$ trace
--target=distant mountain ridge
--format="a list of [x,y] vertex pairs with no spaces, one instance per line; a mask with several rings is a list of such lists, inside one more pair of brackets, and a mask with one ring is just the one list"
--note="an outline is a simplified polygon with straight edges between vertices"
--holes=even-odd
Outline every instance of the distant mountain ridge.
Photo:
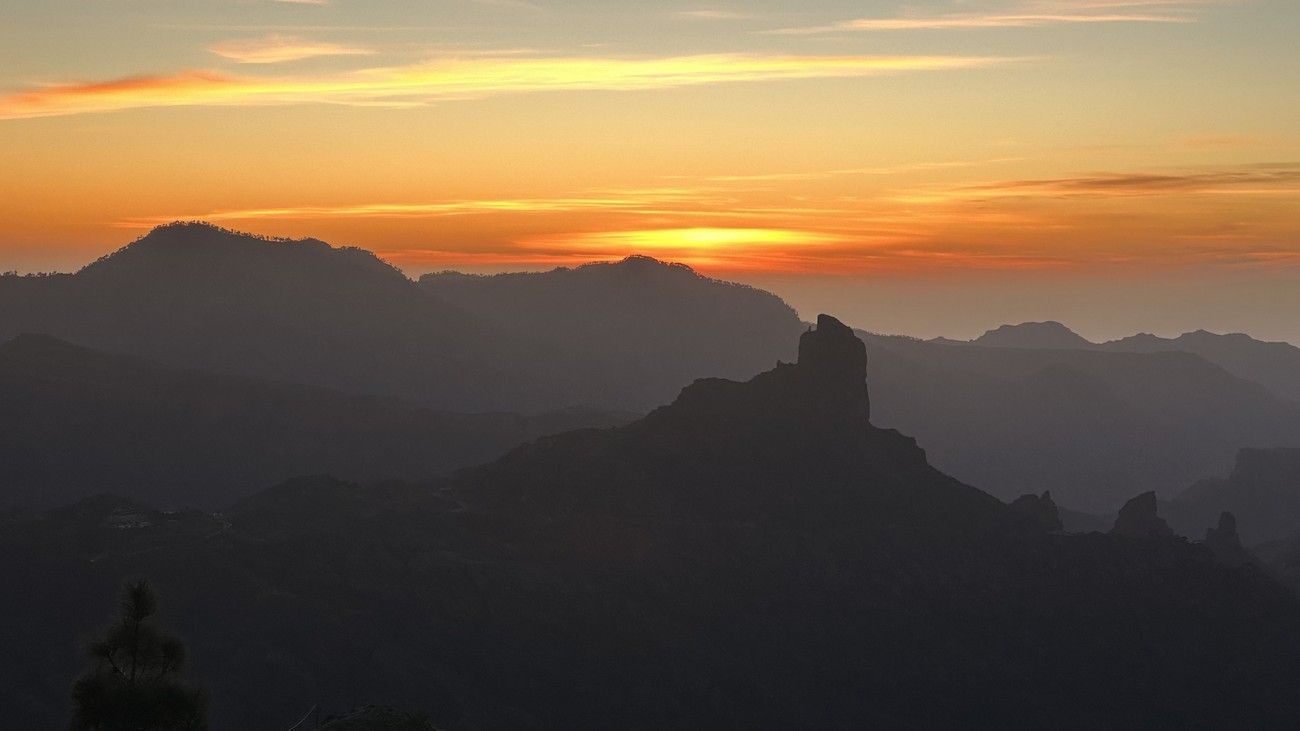
[[1088,349],[1096,346],[1059,322],[1048,321],[1025,323],[1014,325],[1005,325],[985,333],[971,342],[972,344],[987,347],[1030,348],[1053,349]]
[[1260,383],[1284,398],[1300,402],[1300,348],[1286,342],[1264,342],[1241,333],[1217,334],[1202,330],[1185,333],[1175,338],[1165,338],[1145,333],[1102,343],[1089,341],[1059,322],[1049,321],[1000,326],[971,341],[962,341],[940,338],[931,341],[939,344],[1032,349],[1075,349],[1114,352],[1149,353],[1180,351],[1195,354],[1242,378]]
[[1120,500],[1150,489],[1169,500],[1197,479],[1227,472],[1242,447],[1282,447],[1300,445],[1300,404],[1283,400],[1258,384],[1235,376],[1195,354],[1183,352],[1128,353],[1097,349],[1013,348],[945,344],[859,332],[871,354],[875,422],[916,436],[938,468],[1007,501],[1021,494],[1048,491],[1065,507],[1096,513],[1110,513]]

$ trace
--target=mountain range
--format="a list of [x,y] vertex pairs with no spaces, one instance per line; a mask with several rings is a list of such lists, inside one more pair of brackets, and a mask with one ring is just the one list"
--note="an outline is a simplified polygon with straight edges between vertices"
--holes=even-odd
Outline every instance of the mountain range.
[[[1242,333],[1218,334],[1199,329],[1170,339],[1144,333],[1101,343],[1089,341],[1059,322],[1049,321],[1005,325],[989,331],[968,343],[982,347],[1095,350],[1110,352],[1143,353],[1182,352],[1194,354],[1244,379],[1259,383],[1284,399],[1300,402],[1300,348],[1288,343],[1260,341]],[[935,341],[947,344],[968,344],[964,342],[940,338]]]
[[[44,333],[87,348],[143,359],[162,367],[303,385],[383,399],[394,409],[533,414],[578,408],[587,413],[644,412],[672,398],[681,384],[706,376],[745,379],[792,355],[791,343],[806,326],[789,306],[770,293],[703,277],[688,268],[643,257],[536,273],[483,276],[443,273],[412,281],[371,254],[314,242],[264,239],[200,224],[167,225],[72,275],[0,278],[0,342],[23,333]],[[1167,501],[1200,479],[1229,473],[1239,449],[1300,446],[1300,406],[1291,400],[1295,347],[1195,332],[1171,341],[1144,336],[1103,344],[1092,344],[1057,323],[1001,327],[968,344],[859,333],[871,355],[875,423],[913,434],[939,468],[1004,500],[1050,489],[1064,507],[1105,514],[1126,497],[1151,489]],[[298,459],[302,469],[366,478],[374,473]],[[227,487],[228,500],[265,484],[259,472]],[[492,456],[476,452],[472,459],[429,462],[429,473]]]
[[[643,411],[671,397],[681,381],[714,373],[739,377],[754,374],[787,353],[789,337],[801,328],[795,312],[771,294],[697,277],[691,272],[633,258],[619,264],[555,271],[545,278],[546,295],[516,278],[433,277],[418,284],[368,252],[307,240],[266,239],[195,223],[166,225],[74,274],[37,277],[0,277],[0,342],[22,333],[45,333],[83,346],[188,368],[329,387],[355,393],[393,397],[444,410],[533,412],[578,406]],[[737,333],[737,340],[718,341],[717,332]],[[500,299],[494,307],[483,305],[485,297]]]
[[1051,490],[1062,505],[1091,512],[1109,512],[1127,496],[1150,489],[1169,500],[1200,479],[1229,472],[1239,449],[1300,446],[1300,404],[1287,400],[1196,355],[1183,352],[1128,353],[1086,349],[1044,349],[956,345],[859,332],[871,354],[870,378],[875,396],[874,420],[914,435],[941,469],[1007,500],[1024,493]]
[[361,485],[326,477],[296,479],[240,500],[220,514],[159,511],[122,499],[94,498],[30,519],[10,520],[0,532],[0,581],[30,590],[0,594],[13,675],[0,688],[7,722],[29,729],[59,724],[69,676],[80,659],[74,636],[92,632],[123,576],[149,575],[164,599],[163,610],[192,649],[192,677],[210,689],[217,728],[285,729],[316,704],[328,715],[369,702],[424,712],[446,729],[839,727],[1285,728],[1300,722],[1293,689],[1300,678],[1300,603],[1251,564],[1222,564],[1212,548],[1158,532],[1154,495],[1131,501],[1113,534],[1062,534],[1049,496],[1006,504],[933,468],[910,437],[868,423],[875,406],[865,385],[868,351],[846,326],[827,316],[800,337],[797,359],[745,381],[706,378],[686,387],[673,402],[628,425],[543,437],[494,461],[433,482]]

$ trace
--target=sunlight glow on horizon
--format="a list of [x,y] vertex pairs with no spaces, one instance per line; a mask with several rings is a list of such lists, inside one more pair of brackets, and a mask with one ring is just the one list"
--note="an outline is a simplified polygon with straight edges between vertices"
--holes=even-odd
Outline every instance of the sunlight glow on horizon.
[[860,7],[834,0],[812,0],[793,12],[778,0],[753,0],[742,8],[604,0],[577,8],[558,4],[433,3],[419,10],[402,2],[96,3],[75,16],[35,0],[17,0],[0,31],[0,257],[0,270],[74,269],[171,220],[201,220],[270,236],[307,237],[368,249],[409,270],[538,268],[643,254],[690,264],[710,274],[851,282],[948,282],[954,289],[1005,276],[991,297],[1051,298],[1044,281],[1078,282],[1229,281],[1243,302],[1251,285],[1300,288],[1300,102],[1294,88],[1300,3],[1280,0],[921,0]]

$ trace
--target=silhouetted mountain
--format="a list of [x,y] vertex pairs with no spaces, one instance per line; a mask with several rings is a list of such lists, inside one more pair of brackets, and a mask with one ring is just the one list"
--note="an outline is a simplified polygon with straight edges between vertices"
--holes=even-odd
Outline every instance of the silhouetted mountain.
[[1282,398],[1300,402],[1300,349],[1288,343],[1259,341],[1244,334],[1217,334],[1202,330],[1186,333],[1176,338],[1165,338],[1145,333],[1103,343],[1094,343],[1078,335],[1059,322],[1039,322],[1000,326],[969,342],[940,338],[929,342],[950,345],[976,345],[986,347],[1089,350],[1136,353],[1184,352],[1199,356],[1241,378],[1261,384]]
[[195,223],[166,225],[73,275],[46,277],[0,277],[0,341],[25,332],[47,333],[81,345],[208,371],[299,382],[415,401],[428,406],[459,411],[540,411],[581,405],[644,411],[672,397],[682,382],[713,374],[744,378],[789,355],[789,341],[800,325],[793,311],[767,292],[702,278],[687,268],[638,257],[616,264],[502,277],[435,276],[417,284],[367,251],[331,247],[319,241],[266,239]]
[[1011,502],[1010,507],[1012,511],[1021,515],[1031,521],[1040,528],[1050,531],[1061,531],[1065,528],[1061,515],[1049,491],[1045,491],[1042,495],[1024,495]]
[[175,224],[155,229],[145,237],[69,276],[0,280],[0,339],[26,332],[43,332],[89,347],[139,356],[174,365],[414,399],[446,409],[491,410],[523,399],[502,364],[513,363],[511,345],[471,317],[424,292],[400,272],[361,249],[336,249],[316,240],[270,240],[197,224]]
[[[1062,506],[1105,514],[1129,496],[1152,489],[1168,499],[1207,474],[1225,474],[1242,446],[1274,447],[1300,444],[1300,405],[1277,398],[1260,385],[1237,378],[1199,357],[1183,352],[1138,353],[959,346],[862,333],[873,363],[871,374],[875,423],[914,434],[939,469],[1006,499],[1050,489]],[[1198,536],[1211,521],[1199,521],[1193,534]]]
[[1204,545],[1211,550],[1220,562],[1230,566],[1258,565],[1258,559],[1244,548],[1237,530],[1237,524],[1235,516],[1230,512],[1223,512],[1220,516],[1217,527],[1213,526],[1207,530]]
[[1196,354],[1240,377],[1260,383],[1284,398],[1300,401],[1300,349],[1288,343],[1259,341],[1243,334],[1214,334],[1201,329],[1172,339],[1143,334],[1105,343],[1098,347],[1111,351],[1140,352],[1182,351]]
[[1061,323],[1052,321],[1046,322],[1029,322],[1016,325],[1004,325],[996,329],[988,331],[970,343],[985,347],[1052,349],[1089,349],[1095,347],[1093,343],[1078,335]]
[[1240,519],[1243,535],[1248,545],[1285,538],[1300,532],[1300,448],[1284,449],[1243,449],[1238,453],[1235,465],[1227,478],[1215,478],[1198,481],[1178,496],[1169,505],[1171,519],[1180,532],[1189,532],[1212,523],[1216,515],[1228,510]]
[[1157,499],[1154,492],[1147,492],[1130,500],[1122,507],[1110,532],[1113,535],[1135,538],[1161,538],[1172,537],[1174,533],[1165,520],[1158,515]]
[[104,354],[46,336],[24,335],[0,345],[0,505],[50,506],[99,492],[112,492],[157,504],[214,507],[293,476],[328,472],[353,479],[429,478],[500,455],[513,446],[546,433],[626,422],[624,415],[574,411],[528,417],[506,414],[464,415],[432,411],[381,398],[344,395],[327,389],[175,369],[131,357]]
[[597,263],[536,273],[516,273],[480,276],[448,272],[423,276],[419,282],[425,290],[518,339],[540,339],[567,352],[581,354],[583,387],[594,393],[593,402],[648,409],[671,398],[683,383],[705,376],[745,379],[793,355],[790,344],[802,326],[795,312],[778,297],[758,289],[702,277],[685,265],[664,263],[645,256],[633,256],[616,263]]
[[800,359],[743,383],[709,378],[687,387],[675,402],[626,427],[553,436],[434,484],[361,487],[326,478],[300,479],[241,502],[224,517],[155,513],[114,522],[115,505],[104,500],[10,525],[0,535],[0,582],[29,590],[0,593],[10,667],[27,669],[0,684],[7,721],[24,728],[49,728],[64,719],[66,680],[79,663],[75,635],[95,629],[99,611],[85,601],[128,575],[147,575],[168,599],[168,619],[190,647],[194,680],[210,690],[214,728],[287,729],[317,702],[324,717],[367,702],[424,712],[448,729],[591,728],[1138,728],[1287,728],[1299,722],[1300,603],[1252,567],[1224,567],[1208,548],[1178,539],[1058,534],[1037,527],[994,499],[933,470],[909,438],[868,425],[862,346],[836,321],[824,317],[800,342]]
[[794,525],[849,521],[855,530],[885,522],[952,529],[986,520],[1004,507],[994,499],[933,470],[913,439],[869,426],[869,399],[865,383],[867,356],[863,343],[841,322],[824,315],[800,339],[798,364],[781,364],[745,383],[705,378],[684,389],[676,401],[627,426],[610,430],[574,432],[546,438],[513,451],[494,464],[460,473],[452,489],[463,501],[498,512],[561,516],[592,511],[634,521],[655,520],[760,521]]

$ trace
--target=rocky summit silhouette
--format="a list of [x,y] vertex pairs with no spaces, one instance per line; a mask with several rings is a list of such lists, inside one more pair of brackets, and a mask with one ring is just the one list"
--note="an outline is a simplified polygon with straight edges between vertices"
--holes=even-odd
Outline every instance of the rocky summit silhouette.
[[[951,529],[988,520],[1002,510],[999,502],[932,469],[912,438],[870,426],[865,347],[848,326],[823,314],[816,327],[800,336],[797,363],[780,365],[743,383],[719,379],[702,379],[684,389],[674,402],[623,428],[558,435],[520,448],[493,464],[460,474],[453,489],[466,501],[494,510],[555,514],[594,510],[632,520],[754,520],[793,524],[847,520],[858,526],[885,523],[940,526]],[[556,461],[556,454],[573,456]]]
[[1208,528],[1204,542],[1205,546],[1211,550],[1219,561],[1231,566],[1237,566],[1257,563],[1255,556],[1245,549],[1238,534],[1236,517],[1230,512],[1222,512],[1217,526]]
[[1130,500],[1122,507],[1110,532],[1114,535],[1135,538],[1164,538],[1174,536],[1173,532],[1165,520],[1158,515],[1158,502],[1154,492],[1147,492]]
[[910,438],[869,424],[863,349],[839,322],[821,317],[816,329],[801,336],[799,358],[743,382],[707,378],[687,386],[674,402],[629,425],[545,437],[486,465],[432,483],[359,485],[327,477],[297,479],[244,500],[220,514],[162,511],[103,497],[28,519],[9,519],[0,533],[0,582],[41,590],[0,593],[10,665],[35,669],[0,685],[7,722],[24,729],[61,724],[69,679],[82,664],[75,637],[92,635],[101,618],[95,601],[127,577],[147,575],[168,601],[168,623],[187,642],[194,681],[209,691],[215,728],[288,728],[316,703],[323,719],[365,704],[406,709],[445,729],[595,728],[1150,728],[1289,728],[1299,723],[1300,603],[1255,567],[1223,565],[1208,547],[1171,537],[1065,535],[934,469]]
[[1065,527],[1060,512],[1051,495],[1049,490],[1040,495],[1027,494],[1019,497],[1010,504],[1011,510],[1030,520],[1039,527],[1049,531],[1062,531]]

